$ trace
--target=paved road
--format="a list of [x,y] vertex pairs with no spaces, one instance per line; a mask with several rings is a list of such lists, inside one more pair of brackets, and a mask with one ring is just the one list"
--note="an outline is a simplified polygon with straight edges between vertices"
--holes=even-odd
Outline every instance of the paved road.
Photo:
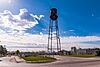
[[18,57],[14,56],[11,56],[13,57],[6,57],[0,58],[0,60],[3,60],[1,61],[0,62],[0,67],[100,67],[100,58],[81,58],[71,57],[59,56],[55,56],[58,60],[56,62],[48,63],[39,63],[41,64],[37,63],[24,63],[26,62],[21,63],[17,63],[17,61],[21,61],[20,62],[24,60],[20,60]]

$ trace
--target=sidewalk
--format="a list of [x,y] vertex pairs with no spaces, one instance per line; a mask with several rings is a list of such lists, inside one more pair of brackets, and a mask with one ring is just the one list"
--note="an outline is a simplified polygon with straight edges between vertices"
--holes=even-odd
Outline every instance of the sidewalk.
[[14,56],[14,57],[18,63],[23,62],[25,62],[25,60],[17,56]]
[[2,57],[0,58],[1,62],[12,62],[17,63],[24,62],[26,61],[22,59],[17,56],[13,56],[9,57]]

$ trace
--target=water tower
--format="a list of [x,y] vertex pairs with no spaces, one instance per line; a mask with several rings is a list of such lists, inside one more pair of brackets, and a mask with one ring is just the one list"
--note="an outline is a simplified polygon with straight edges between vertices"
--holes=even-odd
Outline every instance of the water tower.
[[60,51],[61,50],[61,46],[59,34],[58,22],[57,9],[56,8],[52,8],[50,11],[50,20],[49,27],[48,40],[48,47],[47,47],[49,52],[53,53],[51,52],[55,51]]

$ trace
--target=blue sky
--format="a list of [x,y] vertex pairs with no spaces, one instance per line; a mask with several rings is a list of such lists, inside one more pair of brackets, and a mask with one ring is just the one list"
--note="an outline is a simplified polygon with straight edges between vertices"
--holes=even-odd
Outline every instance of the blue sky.
[[[38,27],[42,28],[41,26],[45,27],[46,28],[48,27],[49,19],[49,9],[52,7],[56,7],[58,9],[59,23],[60,34],[62,35],[69,36],[86,36],[90,35],[90,36],[94,35],[99,36],[100,34],[99,26],[100,24],[100,1],[98,0],[13,0],[15,1],[11,0],[13,1],[9,4],[5,4],[7,5],[3,4],[0,8],[1,8],[0,10],[1,12],[5,10],[9,10],[14,14],[18,14],[20,9],[24,8],[28,10],[31,13],[38,15],[42,15],[46,16],[39,21],[39,22],[43,24],[42,25],[38,25]],[[33,29],[30,29],[25,32],[33,33],[32,30]],[[44,31],[40,30],[41,31],[33,32],[36,33],[43,32],[44,34]],[[45,20],[47,21],[42,21]],[[43,26],[44,25],[46,26]]]
[[[18,44],[26,44],[27,39],[33,39],[28,42],[27,43],[33,44],[31,43],[37,44],[42,44],[42,47],[44,43],[47,44],[47,41],[45,41],[48,33],[48,25],[50,21],[49,20],[50,8],[54,7],[58,9],[58,19],[60,34],[63,46],[64,47],[69,48],[66,46],[72,46],[87,47],[91,47],[92,44],[92,47],[99,47],[100,41],[100,29],[99,31],[100,25],[100,1],[98,0],[1,0],[0,3],[0,34],[1,44],[6,44],[5,43],[9,44],[13,44],[17,43]],[[37,37],[40,37],[40,40],[37,40]],[[66,44],[73,44],[71,45],[64,45]],[[24,47],[27,47],[27,46],[28,45],[24,45]],[[29,45],[28,47],[30,47],[33,45]],[[21,45],[17,46],[19,47]],[[6,42],[4,43],[2,42]],[[3,36],[5,37],[2,37]],[[6,38],[7,37],[9,38]],[[45,39],[42,39],[43,38]],[[33,40],[35,41],[32,41]],[[15,46],[16,48],[16,45]]]

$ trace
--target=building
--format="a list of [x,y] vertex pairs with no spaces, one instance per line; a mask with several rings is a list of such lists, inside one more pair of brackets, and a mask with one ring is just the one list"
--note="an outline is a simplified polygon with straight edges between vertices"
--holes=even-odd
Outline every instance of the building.
[[83,54],[81,55],[85,54],[92,55],[90,54],[95,55],[96,55],[99,50],[100,52],[100,49],[98,48],[90,48],[84,49],[80,48],[78,49],[75,47],[71,47],[71,54]]
[[75,47],[71,47],[71,54],[76,54],[77,52],[77,48]]

